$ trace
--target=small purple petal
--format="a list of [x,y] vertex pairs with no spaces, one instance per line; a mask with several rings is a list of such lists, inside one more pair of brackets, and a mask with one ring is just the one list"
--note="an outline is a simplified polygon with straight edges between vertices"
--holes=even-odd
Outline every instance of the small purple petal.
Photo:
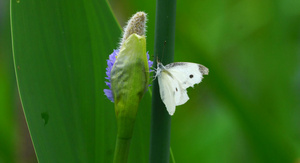
[[147,55],[149,69],[149,72],[153,72],[154,71],[150,68],[153,66],[153,61],[149,60],[149,53],[147,51],[146,55]]
[[111,88],[111,83],[106,81],[105,82],[108,87],[109,85],[110,90]]
[[108,71],[106,71],[106,75],[109,76],[110,76],[110,72]]
[[108,89],[104,89],[104,92],[108,99],[112,101],[113,103],[114,101],[112,90]]
[[104,78],[108,80],[109,81],[105,81],[106,85],[111,89],[104,89],[104,92],[105,94],[108,98],[110,100],[113,102],[114,101],[113,96],[113,94],[111,88],[111,82],[110,84],[111,80],[110,82],[111,78],[110,77],[112,68],[116,60],[116,58],[119,52],[119,50],[114,50],[112,54],[109,55],[109,59],[107,61],[108,68],[107,66],[106,71],[106,75],[108,76]]

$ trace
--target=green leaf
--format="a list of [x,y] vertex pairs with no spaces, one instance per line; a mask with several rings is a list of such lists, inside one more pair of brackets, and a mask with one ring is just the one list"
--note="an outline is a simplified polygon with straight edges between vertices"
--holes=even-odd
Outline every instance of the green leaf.
[[13,102],[13,98],[12,85],[10,81],[10,77],[7,72],[4,68],[4,64],[0,62],[0,79],[1,77],[0,84],[0,132],[1,130],[0,139],[0,162],[15,162],[15,154],[16,154],[15,150],[16,142],[15,144],[16,136],[14,136],[16,131],[15,127],[16,125],[14,117]]
[[[14,59],[18,85],[24,111],[39,162],[112,162],[116,136],[116,122],[113,104],[104,96],[103,89],[107,87],[104,82],[107,57],[117,46],[121,31],[105,0],[96,0],[88,1],[80,0],[71,2],[58,0],[34,1],[11,1],[11,23],[13,42]],[[144,136],[134,141],[130,158],[134,162],[141,162],[141,157],[145,158],[148,151],[143,149],[147,148],[148,136]],[[148,128],[137,127],[133,139],[140,133]],[[138,144],[146,144],[138,151]]]

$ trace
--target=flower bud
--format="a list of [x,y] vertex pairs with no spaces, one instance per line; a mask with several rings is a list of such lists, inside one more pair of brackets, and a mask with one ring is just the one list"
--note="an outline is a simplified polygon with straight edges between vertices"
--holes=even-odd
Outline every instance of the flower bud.
[[138,12],[132,16],[127,23],[128,24],[124,27],[124,31],[123,36],[120,43],[120,50],[122,46],[127,38],[131,35],[135,33],[136,34],[140,36],[145,36],[146,29],[147,15],[146,13],[142,12]]
[[[146,41],[144,36],[140,36],[136,34],[132,34],[124,43],[118,55],[111,72],[111,85],[113,93],[115,106],[115,110],[117,118],[118,124],[118,135],[120,136],[131,137],[133,131],[128,131],[129,126],[133,127],[139,103],[144,94],[147,89],[149,82],[149,73],[148,62],[146,52]],[[123,125],[126,129],[122,128]]]
[[114,163],[127,162],[131,137],[132,137],[138,106],[149,85],[149,76],[150,66],[152,66],[153,62],[149,60],[149,57],[146,52],[145,26],[146,20],[146,14],[143,12],[138,12],[128,21],[127,25],[124,29],[124,33],[120,44],[120,48],[112,54],[107,62],[108,64],[107,73],[109,82],[105,83],[112,89],[105,89],[104,91],[107,97],[112,101],[114,101],[116,117],[117,119],[118,132],[116,145],[114,159]]

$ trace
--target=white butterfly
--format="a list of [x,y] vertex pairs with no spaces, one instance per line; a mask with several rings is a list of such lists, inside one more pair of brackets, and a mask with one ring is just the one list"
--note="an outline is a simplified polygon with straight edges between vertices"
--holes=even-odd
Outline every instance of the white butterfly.
[[209,69],[204,66],[200,64],[185,62],[177,62],[169,64],[165,66],[162,63],[158,62],[156,72],[156,76],[158,80],[160,90],[160,94],[161,98],[167,109],[170,115],[174,114],[176,106],[181,105],[185,103],[189,100],[186,89],[189,87],[193,87],[194,85],[199,83],[202,81],[203,75],[208,75]]

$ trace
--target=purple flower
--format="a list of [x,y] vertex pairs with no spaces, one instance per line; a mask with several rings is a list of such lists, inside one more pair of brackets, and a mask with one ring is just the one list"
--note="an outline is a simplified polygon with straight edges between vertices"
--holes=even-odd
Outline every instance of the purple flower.
[[[107,97],[110,101],[114,102],[113,95],[113,93],[111,89],[111,79],[110,77],[112,68],[116,60],[116,58],[119,52],[119,50],[114,50],[114,51],[110,56],[109,54],[109,59],[107,61],[108,68],[107,66],[106,71],[106,75],[108,76],[104,78],[108,80],[109,81],[105,81],[106,85],[110,88],[108,89],[104,89],[104,92]],[[152,62],[149,58],[149,56],[148,52],[146,53],[147,55],[148,64],[149,68],[149,72],[151,72],[154,70],[151,70],[152,64],[153,66],[153,60]]]
[[146,53],[147,57],[149,69],[149,73],[150,72],[154,71],[150,68],[153,66],[153,60],[152,62],[149,58],[149,56],[148,52]]

